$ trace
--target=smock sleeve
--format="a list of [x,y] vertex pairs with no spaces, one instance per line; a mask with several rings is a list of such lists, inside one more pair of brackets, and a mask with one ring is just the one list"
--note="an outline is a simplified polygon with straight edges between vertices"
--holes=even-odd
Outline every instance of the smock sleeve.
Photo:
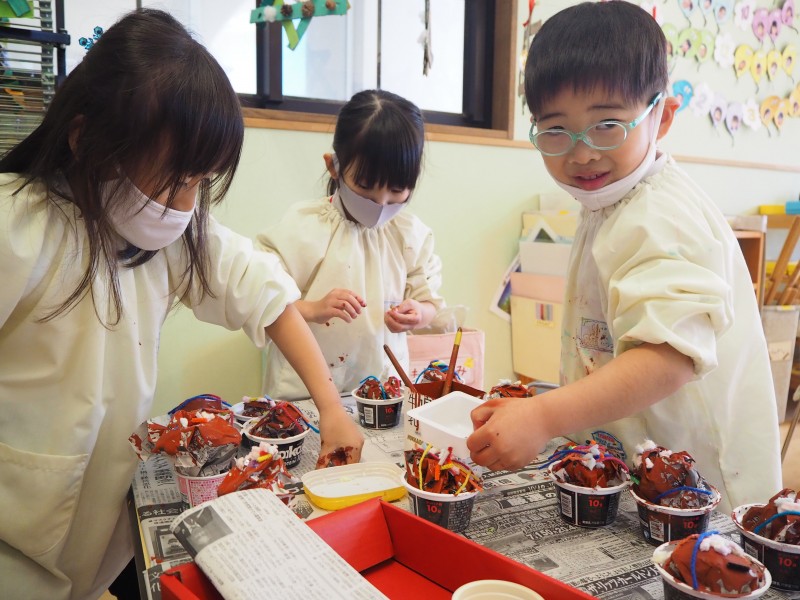
[[330,242],[332,223],[331,219],[322,217],[332,211],[328,199],[297,203],[289,208],[278,223],[266,229],[257,236],[256,245],[259,250],[271,253],[278,257],[286,271],[292,276],[304,295],[311,281],[326,253]]
[[428,302],[434,305],[437,311],[445,306],[445,300],[439,293],[442,283],[442,261],[434,251],[434,241],[433,232],[416,217],[407,212],[395,218],[403,239],[405,259],[408,271],[406,281],[405,297],[421,302]]
[[48,264],[41,258],[50,237],[54,239],[64,236],[60,225],[49,237],[46,235],[49,218],[47,205],[33,189],[39,190],[39,186],[35,185],[24,188],[17,196],[12,195],[22,182],[12,174],[1,174],[0,179],[0,281],[4,282],[0,288],[0,329],[4,326],[19,303],[39,282]]
[[[200,320],[223,326],[231,330],[242,329],[258,348],[263,348],[266,343],[265,327],[273,323],[283,312],[288,304],[295,302],[300,297],[299,290],[293,280],[286,272],[277,256],[256,250],[251,240],[232,231],[210,218],[207,240],[210,262],[208,275],[211,294],[206,294],[201,301],[199,281],[194,281],[192,290],[184,296],[183,301]],[[176,242],[167,249],[171,280],[177,280],[185,268],[185,251],[182,244]]]
[[733,318],[733,292],[728,280],[734,263],[729,243],[718,223],[706,219],[701,209],[689,200],[661,191],[650,190],[632,198],[626,207],[618,209],[599,232],[593,250],[601,279],[608,287],[607,320],[615,340],[616,355],[640,343],[668,344],[693,360],[696,376],[701,377],[717,366],[717,340],[729,327]]

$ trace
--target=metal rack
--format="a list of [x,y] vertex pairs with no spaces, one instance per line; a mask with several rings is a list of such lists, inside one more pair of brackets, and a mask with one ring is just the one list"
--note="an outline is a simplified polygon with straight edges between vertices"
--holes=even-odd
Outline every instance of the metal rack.
[[27,3],[32,10],[23,17],[0,20],[0,154],[4,153],[34,130],[39,124],[59,82],[66,76],[65,50],[71,39],[65,30],[63,0],[32,0]]

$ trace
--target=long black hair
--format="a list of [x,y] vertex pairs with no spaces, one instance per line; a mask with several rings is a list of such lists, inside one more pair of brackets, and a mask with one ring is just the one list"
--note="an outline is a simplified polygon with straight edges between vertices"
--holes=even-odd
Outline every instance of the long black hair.
[[[351,169],[350,175],[358,184],[368,188],[385,186],[401,189],[414,189],[421,170],[424,141],[424,123],[420,109],[412,102],[391,92],[376,89],[358,92],[344,105],[338,114],[333,141],[333,148],[338,159],[340,176]],[[337,180],[331,178],[328,184],[328,193],[333,194],[338,187]]]
[[623,0],[613,0],[609,2],[586,2],[566,8],[547,20],[531,42],[525,67],[525,90],[527,103],[535,119],[540,115],[543,104],[552,99],[566,87],[570,87],[576,92],[588,92],[600,87],[610,94],[619,94],[631,105],[650,102],[657,93],[667,90],[668,70],[666,54],[667,39],[653,17],[638,6]]
[[[141,9],[125,15],[102,35],[59,87],[39,127],[0,160],[0,173],[19,173],[23,181],[18,191],[36,181],[46,185],[49,201],[57,206],[66,200],[78,207],[89,241],[89,261],[81,281],[61,305],[42,320],[49,320],[68,310],[89,293],[93,293],[93,280],[105,271],[109,279],[109,297],[116,311],[109,324],[117,324],[123,312],[117,273],[120,264],[130,269],[149,261],[157,252],[136,251],[118,254],[118,240],[104,207],[100,189],[104,182],[117,177],[120,170],[137,169],[154,173],[152,183],[154,197],[167,193],[166,207],[170,207],[188,176],[214,174],[200,183],[194,217],[182,237],[189,260],[181,279],[187,282],[187,294],[196,277],[203,294],[212,294],[208,284],[209,259],[206,247],[206,233],[210,206],[219,202],[228,190],[240,158],[244,128],[238,99],[225,73],[214,58],[176,19],[161,10]],[[134,201],[125,194],[114,194],[111,201],[118,205]]]

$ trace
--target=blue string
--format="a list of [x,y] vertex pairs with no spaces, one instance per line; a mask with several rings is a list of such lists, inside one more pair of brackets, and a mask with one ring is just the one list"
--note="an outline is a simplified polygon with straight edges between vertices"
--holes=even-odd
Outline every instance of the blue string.
[[767,524],[776,519],[783,516],[792,515],[800,516],[800,511],[787,511],[777,513],[766,520],[753,529],[753,533],[758,534]]
[[697,556],[702,540],[711,535],[718,534],[720,533],[716,530],[712,530],[703,533],[699,535],[695,543],[692,554],[690,565],[691,569],[693,589],[698,591],[699,587],[696,571],[696,562]]
[[385,390],[383,385],[380,380],[376,377],[372,375],[365,377],[360,383],[359,387],[369,380],[374,380],[378,382],[379,387],[381,394],[382,399],[388,399],[389,397]]
[[219,397],[215,395],[211,394],[201,394],[196,396],[186,399],[177,406],[167,413],[171,415],[180,410],[189,403],[193,401],[198,399],[219,400],[223,407],[231,408],[231,405],[223,400]]
[[702,494],[708,495],[712,495],[712,491],[688,486],[680,486],[671,489],[662,493],[658,495],[653,499],[653,503],[657,502],[660,499],[665,496],[673,494],[680,491],[693,491]]

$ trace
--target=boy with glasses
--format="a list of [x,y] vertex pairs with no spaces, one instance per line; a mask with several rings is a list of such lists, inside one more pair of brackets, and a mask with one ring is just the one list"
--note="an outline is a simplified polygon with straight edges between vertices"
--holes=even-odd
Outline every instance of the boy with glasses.
[[721,511],[760,499],[781,488],[779,433],[769,357],[750,276],[731,227],[710,198],[666,154],[658,151],[655,143],[670,130],[679,101],[666,95],[668,76],[665,36],[653,18],[633,3],[614,1],[578,4],[560,12],[547,21],[530,45],[525,74],[526,97],[532,116],[531,138],[552,178],[583,205],[570,260],[562,326],[562,386],[533,400],[493,399],[471,412],[475,430],[468,441],[473,461],[496,470],[525,466],[551,437],[567,436],[578,442],[593,439],[629,462],[645,438],[676,451],[686,450],[696,459],[699,471],[722,493]]

